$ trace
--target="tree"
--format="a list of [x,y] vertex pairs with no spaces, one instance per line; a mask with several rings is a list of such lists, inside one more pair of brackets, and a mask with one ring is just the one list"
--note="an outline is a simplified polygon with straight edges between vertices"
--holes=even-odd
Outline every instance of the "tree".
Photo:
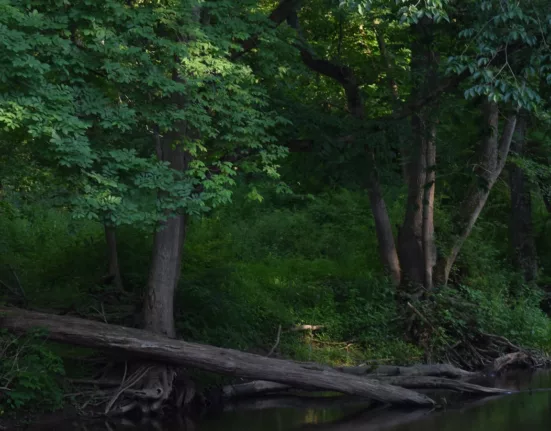
[[[511,244],[513,249],[515,265],[522,271],[524,279],[528,283],[536,280],[538,271],[537,253],[533,229],[531,195],[530,185],[528,178],[521,166],[514,165],[510,167],[509,176],[509,180],[511,195],[511,218],[510,222]],[[511,151],[518,157],[522,157],[525,151],[528,122],[526,113],[519,118],[515,137],[512,144]]]
[[[540,19],[539,12],[545,3],[538,2],[522,5],[512,2],[471,2],[464,4],[428,0],[414,4],[401,2],[395,7],[385,2],[342,2],[327,10],[327,3],[311,1],[289,14],[288,22],[297,32],[296,45],[303,63],[313,72],[334,81],[338,89],[325,87],[326,98],[339,99],[335,92],[341,91],[341,102],[345,105],[349,116],[343,127],[346,145],[341,138],[333,139],[334,144],[363,162],[363,169],[369,173],[365,180],[376,228],[381,258],[393,281],[408,295],[417,297],[435,284],[446,285],[462,247],[483,209],[493,186],[501,174],[507,158],[515,129],[519,107],[534,110],[541,101],[536,75],[549,71],[549,59],[545,52],[549,37],[549,26]],[[448,238],[438,238],[435,234],[434,208],[439,199],[435,196],[438,180],[435,173],[444,168],[436,161],[436,143],[440,129],[452,127],[441,122],[438,112],[453,103],[461,107],[460,87],[464,96],[479,112],[479,139],[463,144],[480,157],[473,170],[468,164],[464,167],[475,173],[459,198],[460,208],[455,210],[453,230]],[[410,117],[408,137],[392,145],[399,148],[399,160],[406,168],[407,200],[404,219],[396,239],[385,201],[381,177],[388,148],[376,144],[377,139],[388,142],[394,138],[390,129],[403,126],[403,119]],[[411,54],[405,56],[409,78],[402,73],[392,77],[396,70],[392,63],[393,54],[382,37],[381,28],[392,28],[392,35],[399,44],[408,46]],[[390,90],[382,94],[380,85],[374,92],[367,87],[380,81],[386,79]],[[378,48],[382,61],[373,61],[374,46]],[[331,25],[323,27],[320,20],[327,20],[327,12],[332,18]],[[334,108],[334,115],[343,115]]]
[[[50,166],[57,164],[74,191],[70,201],[76,216],[108,223],[110,229],[118,225],[131,224],[156,229],[148,289],[144,306],[146,329],[174,337],[174,292],[179,281],[186,216],[200,214],[230,199],[236,170],[263,173],[277,178],[277,159],[285,154],[285,149],[276,143],[277,127],[285,121],[270,109],[266,95],[248,65],[231,61],[231,53],[238,49],[241,41],[264,30],[267,21],[252,11],[253,1],[212,2],[189,1],[135,2],[111,1],[77,3],[28,1],[0,3],[0,57],[5,65],[0,81],[0,140],[28,143],[35,158]],[[157,409],[170,394],[173,372],[162,368],[151,372],[145,385],[159,390],[160,395],[152,407]]]

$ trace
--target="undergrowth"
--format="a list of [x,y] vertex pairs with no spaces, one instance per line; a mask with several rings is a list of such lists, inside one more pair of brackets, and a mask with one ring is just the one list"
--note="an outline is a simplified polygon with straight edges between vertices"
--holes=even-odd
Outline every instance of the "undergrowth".
[[[248,201],[243,193],[237,193],[231,207],[221,208],[208,217],[191,220],[185,250],[182,277],[176,300],[177,330],[184,339],[265,354],[275,345],[279,326],[282,330],[274,355],[333,364],[382,363],[408,364],[424,360],[427,352],[405,340],[403,322],[396,303],[394,290],[384,276],[379,260],[373,222],[364,193],[338,189],[312,197],[266,195],[263,204]],[[100,283],[106,270],[104,235],[101,225],[86,221],[74,221],[65,210],[25,204],[11,204],[4,202],[0,210],[0,291],[4,301],[20,306],[66,312],[119,324],[139,326],[141,306],[151,249],[152,234],[128,227],[118,229],[120,261],[125,287],[124,293]],[[507,262],[508,252],[499,226],[488,233],[483,218],[465,245],[452,278],[455,285],[444,290],[436,290],[420,308],[432,330],[429,348],[433,360],[441,359],[447,348],[473,329],[504,336],[519,344],[546,350],[551,350],[551,322],[539,307],[542,297],[541,288],[524,285]],[[1,407],[5,410],[35,405],[50,409],[60,406],[61,388],[58,377],[63,375],[64,363],[71,375],[80,374],[71,361],[72,349],[56,346],[53,354],[48,345],[12,338],[2,333],[4,349],[0,378],[10,380],[13,390],[2,393]],[[297,324],[323,325],[322,329],[313,333],[289,331]],[[401,196],[397,193],[390,211],[393,219],[400,220]],[[445,211],[439,208],[440,232],[448,230]],[[20,362],[15,375],[10,367],[15,356]]]
[[11,415],[16,411],[25,411],[36,413],[52,411],[62,407],[64,390],[62,377],[65,375],[63,363],[60,357],[52,352],[42,339],[43,335],[38,331],[22,337],[18,337],[1,330],[0,335],[0,417],[4,415]]

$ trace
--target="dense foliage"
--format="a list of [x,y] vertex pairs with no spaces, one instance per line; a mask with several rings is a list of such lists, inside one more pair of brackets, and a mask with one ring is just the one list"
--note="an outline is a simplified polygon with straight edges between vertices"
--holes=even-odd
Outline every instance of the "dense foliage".
[[[551,182],[550,157],[551,14],[549,1],[403,1],[264,0],[68,1],[0,0],[0,300],[3,304],[75,315],[154,330],[141,313],[153,292],[174,303],[174,322],[178,335],[186,339],[261,353],[271,350],[279,328],[284,328],[276,349],[279,355],[331,363],[384,362],[405,363],[449,359],[450,346],[476,342],[476,334],[497,334],[524,346],[551,351],[549,310]],[[74,365],[83,352],[0,333],[0,411],[36,406],[54,410],[62,404],[64,369],[79,375],[88,372]],[[174,272],[175,293],[154,281],[160,268]],[[324,325],[316,334],[286,331],[296,324]],[[155,261],[156,251],[169,246],[176,252],[172,262]],[[180,219],[175,237],[162,237],[163,228]],[[113,283],[108,268],[121,273],[121,283]],[[105,235],[116,230],[116,249]]]

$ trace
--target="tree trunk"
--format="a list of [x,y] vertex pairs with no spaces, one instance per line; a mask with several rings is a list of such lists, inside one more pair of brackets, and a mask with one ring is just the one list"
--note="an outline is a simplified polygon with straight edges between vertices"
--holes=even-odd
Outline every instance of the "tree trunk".
[[[401,278],[401,271],[391,223],[383,196],[379,178],[375,166],[374,148],[365,147],[369,174],[367,181],[367,189],[375,224],[381,260],[393,283],[399,285]],[[364,121],[364,101],[353,71],[348,67],[337,65],[327,60],[315,58],[315,54],[308,45],[301,31],[296,10],[289,12],[287,20],[290,26],[296,30],[301,43],[297,44],[303,63],[313,71],[333,79],[341,85],[346,95],[347,107],[351,116],[360,121]]]
[[[185,239],[186,219],[184,214],[171,214],[167,213],[168,219],[160,225],[155,233],[151,265],[144,308],[144,315],[145,329],[174,338],[176,335],[174,319],[174,294],[180,278],[183,243]],[[188,124],[182,120],[175,129],[162,136],[159,130],[155,130],[155,141],[157,156],[159,160],[169,163],[170,167],[176,171],[183,172],[187,171],[190,156],[182,146],[181,142],[189,135]],[[182,110],[185,106],[185,101],[181,95],[174,95],[171,101]],[[172,76],[173,81],[183,82],[175,69]],[[199,20],[199,11],[196,9],[197,20]]]
[[173,338],[176,336],[174,320],[174,295],[180,276],[182,248],[185,236],[185,215],[178,215],[167,220],[155,234],[153,255],[148,284],[148,292],[146,297],[144,315],[145,329]]
[[[450,390],[458,392],[477,394],[501,394],[509,392],[508,390],[493,387],[489,387],[454,379],[440,377],[424,376],[370,376],[370,377],[383,383],[410,389],[415,389]],[[226,386],[222,388],[222,398],[226,400],[265,395],[269,395],[285,393],[296,393],[297,388],[290,385],[257,380],[251,382],[240,384]],[[305,390],[315,391],[315,388],[302,388]]]
[[[418,295],[422,292],[422,288],[429,289],[433,287],[432,272],[435,248],[434,241],[434,222],[433,218],[436,151],[435,144],[436,130],[433,107],[427,107],[412,115],[411,124],[413,143],[408,151],[406,168],[408,192],[405,217],[398,238],[398,249],[403,275],[402,283],[405,290]],[[411,63],[413,87],[412,104],[430,94],[437,85],[437,76],[438,56],[432,48],[431,21],[427,19],[413,26],[414,38],[412,45],[412,59]]]
[[491,190],[501,173],[506,162],[516,125],[517,118],[516,113],[509,115],[504,126],[501,137],[499,139],[499,112],[497,104],[493,102],[485,102],[483,106],[485,134],[481,150],[481,157],[476,170],[476,181],[471,188],[459,211],[458,219],[456,223],[456,238],[448,254],[439,259],[436,275],[439,283],[445,285],[448,281],[451,269],[465,241],[469,236],[484,207]]
[[403,277],[402,283],[407,291],[418,292],[425,284],[424,279],[425,275],[423,245],[423,206],[424,188],[426,181],[426,157],[425,120],[420,112],[412,117],[412,129],[415,142],[410,151],[407,164],[408,182],[408,192],[406,204],[406,214],[398,236],[398,248]]
[[424,277],[425,283],[425,288],[429,290],[433,289],[433,269],[436,264],[436,248],[434,232],[434,206],[435,196],[436,166],[436,126],[432,123],[427,137],[426,148],[426,174],[424,190],[423,209],[423,230],[422,234],[424,265],[425,273]]
[[[511,211],[510,228],[511,242],[513,249],[515,266],[522,271],[525,281],[530,282],[534,281],[537,277],[538,268],[537,255],[533,230],[532,216],[531,193],[529,187],[528,180],[522,168],[513,164],[510,171]],[[526,136],[527,122],[526,116],[524,115],[519,117],[516,128],[516,135],[511,144],[511,151],[518,156],[522,156],[523,154]]]
[[179,366],[195,367],[207,371],[251,379],[267,380],[299,387],[315,388],[321,390],[340,392],[372,399],[385,403],[399,405],[430,406],[434,404],[432,400],[426,396],[410,390],[382,383],[378,381],[343,373],[313,364],[281,360],[228,349],[177,340],[149,331],[117,326],[73,317],[52,315],[5,307],[0,307],[0,327],[19,333],[28,331],[38,327],[47,330],[48,340],[104,350],[116,354],[120,357],[128,356],[134,360],[139,358]]
[[388,212],[385,201],[383,197],[380,182],[376,173],[372,170],[371,177],[368,186],[368,192],[371,210],[374,218],[375,226],[379,249],[380,258],[384,267],[389,273],[392,283],[396,286],[400,284],[401,280],[401,269],[392,229],[391,221]]
[[104,228],[107,248],[108,266],[108,278],[113,280],[114,285],[120,290],[123,290],[123,286],[119,263],[118,256],[117,243],[116,232],[116,228],[105,223]]

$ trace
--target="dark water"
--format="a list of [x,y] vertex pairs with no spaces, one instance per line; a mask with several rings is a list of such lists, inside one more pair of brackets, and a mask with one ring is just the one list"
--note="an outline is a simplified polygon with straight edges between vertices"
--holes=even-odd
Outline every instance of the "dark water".
[[[68,421],[64,423],[35,425],[28,427],[29,431],[55,430],[64,431],[117,431],[121,430],[144,431],[154,430],[159,431],[280,431],[294,430],[311,431],[373,431],[377,430],[400,431],[546,431],[551,430],[551,391],[529,391],[538,388],[551,388],[551,371],[540,371],[533,373],[515,373],[493,382],[496,386],[513,390],[527,390],[523,393],[467,401],[461,406],[456,405],[444,411],[410,410],[400,410],[370,407],[362,402],[344,399],[335,400],[304,398],[297,400],[286,398],[277,398],[252,401],[229,407],[222,413],[199,419],[180,419],[164,424],[157,422],[140,423],[101,421],[95,423]],[[436,396],[449,399],[449,394],[443,393]]]

